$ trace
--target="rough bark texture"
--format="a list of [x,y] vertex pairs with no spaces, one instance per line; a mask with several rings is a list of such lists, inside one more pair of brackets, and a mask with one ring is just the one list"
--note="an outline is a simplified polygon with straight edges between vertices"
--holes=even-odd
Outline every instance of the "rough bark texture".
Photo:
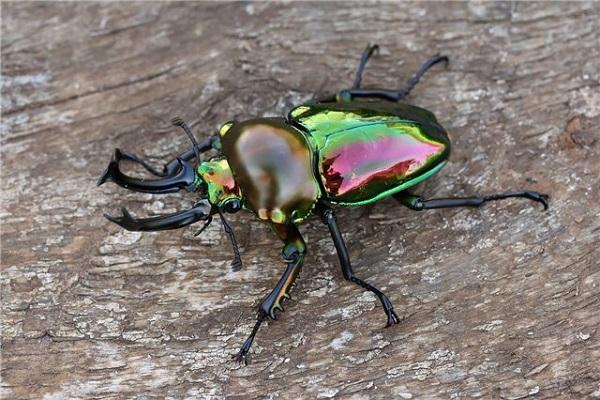
[[[160,4],[8,3],[2,4],[2,396],[8,399],[145,398],[346,398],[350,399],[425,398],[600,398],[600,323],[599,214],[600,136],[599,3],[422,3]],[[462,195],[528,187],[552,195],[550,211],[523,200],[498,202],[479,209],[454,209],[415,213],[388,199],[366,208],[337,210],[358,276],[385,290],[404,319],[400,325],[384,330],[384,313],[375,297],[344,281],[326,229],[316,218],[301,227],[310,248],[304,272],[283,315],[260,330],[250,366],[241,369],[229,359],[250,332],[259,300],[270,291],[283,268],[280,243],[267,227],[247,213],[231,220],[243,247],[244,270],[230,273],[231,247],[217,222],[201,238],[193,238],[193,228],[161,233],[127,233],[101,216],[124,205],[139,215],[171,212],[191,206],[192,194],[155,196],[132,193],[110,184],[96,189],[95,180],[108,162],[114,147],[130,150],[160,165],[190,145],[181,132],[169,125],[169,118],[179,114],[204,138],[226,120],[281,113],[316,94],[328,94],[351,84],[360,52],[368,42],[381,44],[382,52],[368,65],[364,86],[399,87],[431,53],[449,54],[451,65],[433,69],[411,95],[410,101],[434,111],[455,141],[450,164],[418,190],[428,196]]]

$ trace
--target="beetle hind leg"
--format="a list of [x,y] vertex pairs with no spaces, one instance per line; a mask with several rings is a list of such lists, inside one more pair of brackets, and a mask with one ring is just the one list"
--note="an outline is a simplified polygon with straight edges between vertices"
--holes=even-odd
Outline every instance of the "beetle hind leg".
[[509,192],[499,193],[482,196],[478,196],[457,198],[448,198],[426,199],[420,196],[410,194],[406,192],[401,192],[392,196],[400,202],[400,203],[414,210],[419,211],[429,209],[447,208],[456,207],[478,207],[487,202],[511,198],[525,198],[542,204],[546,211],[548,208],[549,195],[533,191],[511,191]]

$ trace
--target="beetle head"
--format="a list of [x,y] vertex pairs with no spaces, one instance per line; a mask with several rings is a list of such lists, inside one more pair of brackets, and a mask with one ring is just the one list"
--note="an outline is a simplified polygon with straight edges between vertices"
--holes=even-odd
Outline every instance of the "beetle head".
[[207,196],[207,198],[211,205],[215,206],[224,211],[230,213],[238,212],[242,206],[242,196],[238,186],[235,181],[232,172],[226,159],[218,159],[216,160],[204,161],[199,164],[196,170],[198,176],[201,181],[200,186],[204,186]]

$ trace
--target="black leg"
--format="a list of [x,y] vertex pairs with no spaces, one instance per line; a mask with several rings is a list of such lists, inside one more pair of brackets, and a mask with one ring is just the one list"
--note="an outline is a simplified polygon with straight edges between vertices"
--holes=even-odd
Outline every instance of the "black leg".
[[269,318],[274,320],[277,316],[274,311],[284,311],[282,304],[284,300],[290,298],[289,293],[293,287],[302,267],[305,255],[305,243],[295,225],[272,225],[275,231],[285,244],[282,254],[287,263],[286,269],[274,289],[268,296],[264,298],[259,307],[257,315],[257,320],[251,333],[242,346],[238,353],[233,356],[234,360],[240,363],[248,364],[248,353],[252,345],[259,328],[263,322]]
[[357,90],[360,86],[362,80],[362,76],[366,65],[373,54],[373,53],[379,49],[379,47],[377,44],[373,45],[368,44],[362,54],[361,57],[352,88]]
[[345,279],[351,281],[365,289],[375,294],[381,302],[387,317],[387,326],[399,323],[399,318],[393,308],[393,306],[385,294],[378,289],[356,277],[352,269],[347,248],[341,233],[338,227],[333,210],[329,207],[324,205],[320,205],[320,212],[323,221],[328,227],[336,248],[342,268],[342,271]]
[[454,207],[478,207],[489,201],[499,200],[509,198],[526,198],[541,203],[546,211],[548,207],[548,195],[532,191],[513,191],[509,192],[481,196],[457,198],[424,199],[420,196],[416,195],[412,195],[406,192],[401,192],[394,195],[397,200],[404,205],[414,210],[420,211],[427,209],[447,208]]
[[239,271],[242,267],[242,262],[237,242],[233,230],[226,220],[221,210],[217,208],[217,212],[218,212],[225,231],[232,245],[234,253],[234,259],[231,264],[232,270],[235,271]]
[[105,214],[105,217],[111,221],[130,231],[156,231],[176,229],[186,226],[198,221],[208,219],[210,214],[205,212],[206,206],[197,206],[191,209],[170,214],[147,218],[135,218],[124,208],[122,208],[122,216],[116,217]]
[[376,98],[393,101],[399,101],[407,97],[417,84],[422,76],[433,66],[441,61],[448,62],[448,57],[436,54],[424,63],[410,80],[406,83],[404,87],[398,90],[378,89],[363,89],[356,87],[350,89],[346,89],[339,92],[336,97],[337,101],[348,102],[358,98]]
[[194,233],[194,236],[199,236],[212,222],[213,218],[211,214],[209,214],[206,219],[204,225],[198,230]]
[[233,360],[240,364],[243,363],[247,366],[249,362],[249,358],[248,354],[257,333],[261,325],[267,318],[266,316],[259,313],[257,316],[257,320],[250,335],[248,337],[244,342],[238,353],[232,356]]

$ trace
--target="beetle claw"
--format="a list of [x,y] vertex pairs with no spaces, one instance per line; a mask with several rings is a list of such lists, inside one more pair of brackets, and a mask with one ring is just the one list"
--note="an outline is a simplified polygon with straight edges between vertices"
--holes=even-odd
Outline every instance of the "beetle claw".
[[242,349],[237,353],[233,355],[232,356],[232,360],[241,366],[242,364],[246,366],[248,365],[250,357],[248,354],[248,352],[243,349]]
[[548,209],[549,207],[549,203],[548,203],[550,196],[547,194],[531,191],[527,191],[529,192],[525,192],[525,197],[534,201],[541,202],[544,208],[544,211]]
[[387,318],[388,318],[387,322],[386,327],[389,327],[400,322],[400,319],[396,313],[393,309],[386,310]]
[[549,206],[548,202],[550,197],[546,194],[540,194],[540,198],[539,201],[543,204],[544,208],[544,210],[548,210]]
[[242,260],[237,258],[232,261],[231,266],[232,271],[236,272],[241,270],[242,268]]

